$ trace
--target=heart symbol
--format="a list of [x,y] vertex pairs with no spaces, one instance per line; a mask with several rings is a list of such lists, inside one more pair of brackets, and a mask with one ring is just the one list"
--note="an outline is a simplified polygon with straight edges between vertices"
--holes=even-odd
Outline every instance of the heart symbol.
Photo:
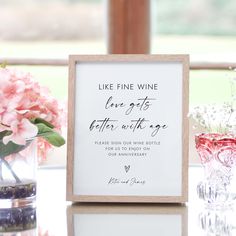
[[130,165],[126,166],[125,164],[124,168],[126,172],[127,173],[130,169]]

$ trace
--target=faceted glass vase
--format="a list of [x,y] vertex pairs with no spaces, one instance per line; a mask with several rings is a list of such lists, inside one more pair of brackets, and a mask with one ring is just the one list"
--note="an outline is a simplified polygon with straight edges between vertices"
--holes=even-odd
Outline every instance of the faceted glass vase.
[[[0,208],[24,207],[29,206],[34,204],[36,196],[36,180],[37,158],[37,140],[27,140],[26,145],[21,147],[19,152],[11,154],[7,156],[1,155],[1,149],[0,152]],[[4,145],[1,145],[2,149],[3,149],[4,149]],[[2,150],[3,154],[4,150]]]
[[234,171],[236,163],[236,139],[234,135],[228,134],[207,133],[205,134],[199,134],[195,136],[196,149],[200,158],[202,164],[204,168],[204,179],[199,183],[197,187],[197,191],[199,198],[205,201],[208,206],[221,207],[227,206],[231,205],[236,198],[235,190],[236,186],[232,185],[232,181],[234,178]]

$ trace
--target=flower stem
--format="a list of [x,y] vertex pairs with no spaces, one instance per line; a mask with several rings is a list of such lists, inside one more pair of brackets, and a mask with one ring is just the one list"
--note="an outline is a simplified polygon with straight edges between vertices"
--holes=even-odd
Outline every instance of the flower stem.
[[2,166],[2,159],[0,157],[0,181],[3,181]]
[[21,183],[21,180],[19,178],[12,169],[9,163],[3,158],[2,157],[1,162],[3,162],[5,165],[10,171],[13,177],[15,178],[16,182],[17,183]]

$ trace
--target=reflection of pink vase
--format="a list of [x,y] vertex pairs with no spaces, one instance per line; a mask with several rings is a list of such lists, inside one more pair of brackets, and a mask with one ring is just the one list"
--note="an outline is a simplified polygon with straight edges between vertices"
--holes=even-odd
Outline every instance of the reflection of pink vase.
[[207,203],[215,205],[224,205],[232,202],[232,200],[236,199],[236,194],[233,193],[232,189],[231,182],[233,175],[233,170],[236,164],[236,136],[228,134],[227,135],[223,134],[207,133],[209,134],[199,134],[195,136],[196,149],[199,155],[204,168],[205,175],[205,179],[198,184],[197,189],[199,198],[204,199]]
[[235,213],[233,208],[229,208],[231,209],[219,209],[221,210],[215,209],[206,209],[199,213],[198,218],[199,227],[200,227],[202,231],[203,229],[204,235],[210,236],[214,236],[218,235],[223,236],[230,236],[235,235],[234,233],[236,228],[235,225]]

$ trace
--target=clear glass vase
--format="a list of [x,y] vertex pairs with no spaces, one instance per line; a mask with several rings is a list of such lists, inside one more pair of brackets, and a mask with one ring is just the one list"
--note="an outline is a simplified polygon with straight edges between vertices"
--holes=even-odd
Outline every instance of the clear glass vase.
[[208,206],[221,207],[226,207],[232,204],[234,199],[236,199],[236,195],[232,185],[232,180],[234,177],[234,171],[236,163],[236,139],[233,135],[227,134],[223,134],[207,133],[205,134],[199,134],[195,136],[196,149],[199,155],[201,162],[204,167],[204,179],[199,183],[197,187],[197,191],[199,198],[204,200]]
[[0,150],[0,208],[26,207],[27,206],[34,205],[36,197],[36,180],[37,158],[37,142],[35,138],[31,140],[27,140],[26,145],[19,148],[19,152],[16,152],[16,148],[14,153],[9,154],[8,156],[4,155],[7,152],[4,149],[4,145],[1,145],[2,150]]

